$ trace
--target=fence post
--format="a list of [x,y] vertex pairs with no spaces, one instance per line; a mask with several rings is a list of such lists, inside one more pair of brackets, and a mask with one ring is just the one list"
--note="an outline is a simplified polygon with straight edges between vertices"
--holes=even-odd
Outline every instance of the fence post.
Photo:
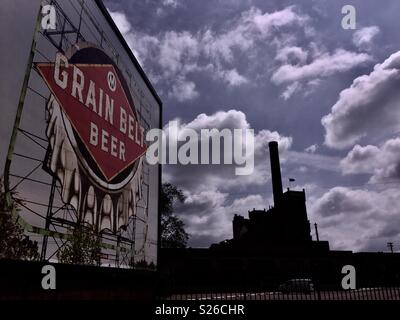
[[317,278],[313,278],[316,279],[314,286],[314,290],[316,290],[317,294],[317,300],[321,300],[320,288],[320,284]]

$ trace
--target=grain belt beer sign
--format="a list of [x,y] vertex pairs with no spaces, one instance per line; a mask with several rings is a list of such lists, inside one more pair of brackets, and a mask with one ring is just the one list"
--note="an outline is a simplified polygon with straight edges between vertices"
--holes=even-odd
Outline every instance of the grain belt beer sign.
[[47,108],[50,116],[46,132],[49,144],[47,167],[61,182],[63,201],[75,207],[81,219],[95,225],[98,231],[106,229],[115,232],[126,225],[130,216],[135,214],[135,205],[142,197],[143,163],[147,146],[145,142],[145,129],[140,122],[136,108],[136,104],[131,95],[124,77],[112,60],[104,51],[88,43],[78,43],[67,53],[56,52],[54,63],[37,63],[35,67],[45,82],[51,93]]
[[[25,235],[38,242],[41,259],[46,260],[57,257],[61,246],[77,224],[84,223],[93,226],[101,241],[102,265],[139,267],[152,271],[156,269],[159,231],[159,190],[161,179],[161,166],[147,163],[145,155],[149,147],[144,138],[151,129],[161,129],[162,102],[132,52],[102,0],[36,1],[12,0],[0,19],[8,29],[0,38],[7,48],[7,54],[0,59],[2,74],[0,101],[2,112],[0,118],[0,170],[5,186],[2,190],[13,190],[12,197],[17,201],[23,200],[16,215]],[[55,14],[55,24],[49,29],[41,23],[46,16],[44,5],[51,7]]]

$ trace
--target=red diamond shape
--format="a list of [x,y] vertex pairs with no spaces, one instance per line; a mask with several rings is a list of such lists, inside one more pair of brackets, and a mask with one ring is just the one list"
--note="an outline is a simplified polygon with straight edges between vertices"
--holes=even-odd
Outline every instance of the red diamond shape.
[[[110,181],[144,154],[148,148],[144,142],[144,132],[139,125],[134,107],[129,101],[116,71],[112,64],[69,64],[68,67],[62,66],[58,78],[67,85],[60,85],[55,82],[55,63],[37,63],[36,67],[67,116],[72,126],[101,171],[108,181]],[[81,91],[73,86],[74,78],[74,73],[80,70],[83,76],[77,76],[75,84],[84,84]],[[113,102],[113,108],[106,108],[107,99]],[[97,127],[97,145],[94,138]],[[111,77],[115,82],[107,80]]]

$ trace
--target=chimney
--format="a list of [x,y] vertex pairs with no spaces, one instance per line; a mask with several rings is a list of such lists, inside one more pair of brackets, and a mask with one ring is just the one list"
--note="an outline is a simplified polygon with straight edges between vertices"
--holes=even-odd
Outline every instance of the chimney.
[[269,144],[270,161],[271,167],[272,182],[273,192],[274,204],[275,206],[279,203],[283,193],[281,174],[279,156],[278,146],[278,142],[276,141],[270,141]]

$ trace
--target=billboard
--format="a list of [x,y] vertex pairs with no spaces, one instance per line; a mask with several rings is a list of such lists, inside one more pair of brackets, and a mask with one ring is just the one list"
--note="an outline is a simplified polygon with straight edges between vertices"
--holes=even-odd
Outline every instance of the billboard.
[[[26,66],[25,71],[19,66],[19,72],[6,71],[1,81],[7,77],[15,79],[20,85],[8,88],[7,95],[2,97],[6,115],[1,122],[7,129],[1,132],[2,169],[8,190],[16,191],[16,200],[20,202],[19,220],[28,235],[40,243],[43,260],[55,259],[57,252],[68,239],[67,235],[72,226],[81,223],[89,224],[102,239],[102,265],[131,266],[153,269],[157,264],[158,230],[159,221],[158,206],[160,175],[159,165],[149,165],[146,161],[146,132],[154,128],[161,128],[161,101],[126,43],[119,32],[101,1],[83,1],[49,1],[56,18],[55,28],[43,29],[42,24],[44,3],[37,2],[20,8],[39,15],[22,27],[34,41],[21,41],[20,49],[32,54],[27,58],[12,63]],[[14,24],[16,29],[22,26]]]

